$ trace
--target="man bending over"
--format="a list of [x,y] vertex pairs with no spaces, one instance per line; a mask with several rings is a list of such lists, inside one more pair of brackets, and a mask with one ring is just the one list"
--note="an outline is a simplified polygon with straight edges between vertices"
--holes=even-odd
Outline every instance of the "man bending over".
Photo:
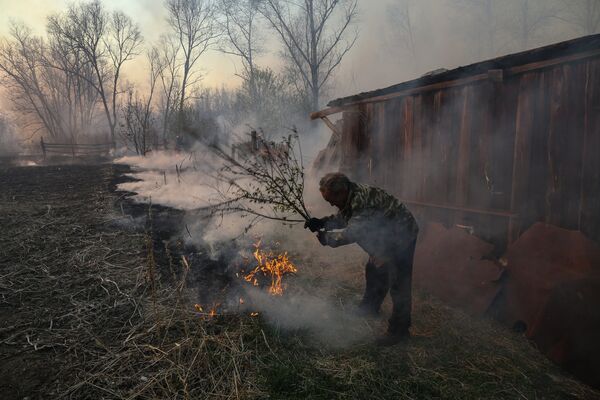
[[401,202],[391,195],[378,188],[352,182],[343,173],[329,173],[320,180],[320,191],[325,200],[339,209],[338,214],[323,218],[312,218],[306,222],[305,227],[316,233],[321,244],[333,247],[356,243],[370,255],[366,268],[366,289],[359,307],[361,313],[368,315],[377,315],[382,303],[389,289],[393,304],[393,308],[386,335],[377,340],[380,345],[392,345],[409,336],[409,328],[411,324],[411,287],[413,258],[418,230],[417,224],[412,214]]

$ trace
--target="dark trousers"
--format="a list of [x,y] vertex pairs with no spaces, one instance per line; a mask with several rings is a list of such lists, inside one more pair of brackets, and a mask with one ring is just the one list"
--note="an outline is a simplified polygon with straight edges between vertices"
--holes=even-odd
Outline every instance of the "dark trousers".
[[378,312],[385,297],[389,290],[393,304],[392,314],[389,320],[389,327],[388,329],[390,333],[402,333],[407,331],[411,324],[411,309],[412,305],[411,298],[412,274],[413,260],[416,242],[415,240],[404,250],[382,265],[377,266],[370,257],[366,267],[366,287],[364,296],[362,302],[363,307],[373,312]]

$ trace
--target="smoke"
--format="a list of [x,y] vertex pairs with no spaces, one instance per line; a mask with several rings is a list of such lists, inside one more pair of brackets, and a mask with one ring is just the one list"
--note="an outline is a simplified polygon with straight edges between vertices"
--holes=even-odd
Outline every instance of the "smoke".
[[[329,299],[338,290],[335,286],[351,267],[354,287],[362,280],[362,264],[366,255],[354,246],[336,250],[321,248],[314,236],[299,225],[291,227],[264,220],[250,228],[251,220],[233,214],[206,219],[193,210],[209,205],[215,194],[213,175],[220,162],[203,149],[198,148],[188,153],[154,151],[146,157],[123,157],[116,162],[131,165],[134,171],[131,175],[136,181],[121,184],[118,189],[135,193],[133,199],[140,202],[157,204],[186,211],[181,236],[188,245],[207,247],[211,258],[215,261],[225,254],[229,259],[250,248],[255,238],[260,237],[267,241],[280,241],[293,254],[309,254],[299,266],[301,275],[308,269],[331,285],[317,289],[307,281],[293,280],[295,284],[311,289],[310,293],[290,293],[282,298],[272,297],[255,289],[249,290],[250,304],[264,314],[265,320],[288,329],[307,328],[323,339],[341,343],[339,336],[352,342],[361,338],[361,320],[353,317]],[[507,8],[495,8],[487,21],[481,13],[481,5],[492,1],[438,0],[373,1],[362,7],[361,36],[336,73],[336,80],[326,97],[342,96],[402,82],[441,67],[448,68],[565,39],[572,35],[554,18],[544,20],[543,28],[526,40],[519,41],[514,36],[515,13],[506,13]],[[391,182],[406,182],[405,187],[397,188],[399,196],[411,199],[417,198],[408,173],[415,170],[416,162],[425,159],[432,162],[422,166],[424,178],[441,185],[429,184],[432,189],[444,191],[451,200],[455,197],[454,187],[438,187],[456,180],[449,178],[447,153],[430,159],[415,149],[410,159],[392,159],[384,152],[394,150],[385,145],[371,155],[379,158],[377,168],[383,169],[382,180],[370,182],[389,189]],[[319,121],[299,128],[303,162],[307,170],[305,200],[312,215],[319,217],[336,212],[322,200],[318,190],[318,176],[311,173],[311,166],[318,152],[326,146],[332,133]],[[227,143],[233,135],[243,138],[248,125],[259,127],[264,121],[244,114],[241,122],[233,117],[225,118],[218,106],[201,108],[201,101],[194,108],[197,115],[205,114],[214,118],[218,134],[231,129],[235,134],[217,137]],[[507,190],[494,180],[494,171],[487,165],[477,165],[471,174],[472,183],[484,187],[493,199],[490,206],[504,209]],[[8,149],[16,151],[14,129],[3,129],[0,124],[0,155]],[[496,139],[502,133],[500,129],[489,134],[493,141],[487,153],[507,152]],[[450,102],[442,104],[439,121],[450,120],[444,113],[452,115],[460,105]],[[306,115],[297,115],[283,106],[277,113],[289,117],[291,121],[306,121]],[[407,33],[406,24],[398,23],[402,15],[391,11],[406,10],[412,31]],[[426,131],[446,132],[444,122],[438,125],[422,127]],[[530,1],[538,11],[555,0]],[[273,138],[291,133],[283,129],[279,132],[266,132]],[[472,121],[472,133],[484,130],[476,121]],[[484,114],[485,110],[472,106],[472,115]],[[213,93],[213,102],[231,103]],[[472,104],[486,104],[487,99],[473,99]],[[214,82],[214,71],[210,71],[206,77]],[[93,121],[103,120],[100,112]],[[210,93],[198,93],[209,99]],[[396,174],[406,174],[397,180]],[[199,125],[207,121],[201,118]]]
[[245,291],[245,302],[240,309],[250,312],[260,312],[265,321],[277,327],[286,330],[300,330],[307,331],[311,337],[319,341],[335,347],[345,347],[356,343],[372,335],[372,328],[366,320],[353,314],[351,309],[345,309],[342,305],[336,306],[330,300],[307,293],[301,294],[287,293],[283,296],[272,296],[259,289],[252,287]]
[[17,131],[16,127],[11,122],[7,116],[0,113],[0,157],[8,156],[15,154],[19,152],[21,148]]
[[[212,256],[218,259],[220,243],[237,239],[241,236],[267,236],[272,234],[287,235],[292,229],[282,226],[280,222],[264,221],[253,223],[251,218],[240,218],[239,214],[217,216],[209,220],[195,211],[212,203],[219,198],[215,188],[219,183],[215,173],[223,165],[223,161],[199,144],[189,152],[159,151],[151,153],[144,157],[138,156],[128,156],[118,159],[114,163],[131,165],[133,173],[129,175],[136,180],[120,184],[118,189],[134,193],[133,200],[144,203],[152,203],[187,211],[183,236],[188,244],[196,245],[207,244],[213,251]],[[300,147],[298,151],[305,169],[305,202],[311,213],[317,216],[330,214],[334,211],[322,198],[318,190],[318,182],[319,178],[312,169],[312,164],[317,153],[325,147],[332,133],[319,122],[319,125],[298,129],[298,134]],[[248,124],[240,124],[230,130],[224,142],[247,140]],[[289,130],[282,129],[282,137],[293,132]],[[248,229],[251,224],[253,229]]]
[[[336,71],[329,93],[324,93],[323,101],[333,97],[338,97],[393,84],[417,77],[428,71],[443,67],[447,69],[492,57],[572,38],[580,31],[573,17],[585,11],[581,5],[563,0],[519,0],[503,2],[484,0],[384,0],[361,3],[359,26],[361,36]],[[118,5],[129,15],[133,15],[148,43],[153,43],[170,29],[164,19],[166,12],[163,6],[142,4],[138,1]],[[214,50],[203,55],[202,62],[206,69],[204,84],[213,87],[225,85],[232,88],[240,84],[236,60]],[[23,11],[27,6],[11,4],[5,11],[6,18],[22,18],[42,35],[47,15],[60,10],[59,3],[39,9],[33,14]],[[283,65],[276,56],[280,47],[275,35],[267,35],[263,44],[266,50],[259,58],[259,65],[281,72]],[[132,79],[144,91],[147,63],[137,58],[135,63],[127,63],[124,68],[128,79]],[[521,22],[523,6],[528,6],[528,19]],[[90,132],[106,132],[107,126],[98,126]],[[7,36],[9,32],[5,28],[0,35]],[[486,14],[486,5],[491,5]],[[529,33],[524,38],[522,32]]]
[[[194,153],[155,152],[148,157],[122,158],[119,162],[133,165],[136,171],[133,176],[140,181],[122,184],[121,189],[136,192],[136,200],[187,210],[180,236],[189,245],[206,250],[212,260],[250,258],[253,242],[260,238],[266,243],[280,242],[298,268],[298,276],[285,278],[288,288],[284,296],[276,297],[254,287],[244,289],[242,311],[259,312],[264,321],[282,330],[305,331],[317,341],[340,347],[351,345],[373,335],[373,322],[354,316],[350,303],[356,300],[357,288],[363,285],[363,266],[366,256],[356,245],[337,249],[322,248],[314,236],[299,225],[288,227],[276,222],[263,221],[249,228],[252,222],[237,215],[226,215],[210,219],[202,218],[193,210],[208,204],[215,194],[210,175],[219,162],[199,148]],[[329,97],[346,95],[402,82],[441,67],[449,68],[569,38],[565,30],[548,26],[520,43],[514,38],[503,12],[490,16],[495,22],[492,30],[480,15],[476,5],[485,2],[472,0],[473,8],[459,7],[459,1],[416,1],[378,2],[365,9],[365,22],[359,43],[343,64]],[[376,143],[377,149],[371,152],[373,172],[356,179],[392,190],[402,199],[450,203],[458,202],[458,180],[462,177],[473,190],[466,194],[474,207],[509,209],[510,186],[503,165],[511,165],[513,155],[506,137],[512,136],[506,125],[512,123],[508,98],[500,113],[490,113],[491,101],[476,90],[461,88],[448,91],[432,101],[440,110],[431,118],[422,120],[420,130],[431,133],[432,141],[438,141],[433,148],[417,147],[408,154],[398,154],[396,143]],[[325,147],[332,134],[320,121],[299,130],[303,162],[307,170],[305,200],[312,215],[319,217],[336,212],[322,200],[318,189],[318,176],[310,173],[316,154]],[[464,96],[470,91],[468,119],[471,160],[466,176],[459,176],[454,163],[459,142],[457,133]],[[217,126],[244,140],[248,125],[261,127],[260,118],[243,115],[244,123],[223,117],[215,109]],[[406,42],[406,32],[395,30],[395,22],[385,14],[389,7],[408,3],[412,27],[412,44]],[[449,224],[459,224],[473,232],[482,221],[473,215],[446,212],[436,214]],[[476,232],[487,239],[497,239],[505,235],[506,222],[490,217],[484,232]],[[453,285],[468,287],[468,281],[447,279],[434,273],[429,282],[449,288]],[[456,247],[435,249],[440,259],[451,262],[453,253],[459,248],[468,252],[465,241]],[[485,126],[480,116],[491,114],[498,117]],[[419,193],[420,178],[427,181],[427,193]],[[369,130],[375,140],[383,136],[372,125]],[[266,132],[273,140],[290,132]],[[479,260],[481,254],[472,253],[463,259]],[[455,269],[462,271],[464,260],[460,259]],[[220,141],[229,143],[230,136],[219,136]],[[389,130],[383,134],[388,140],[393,136]],[[544,5],[541,1],[534,1],[537,7]],[[294,120],[307,117],[294,115]],[[230,274],[234,266],[228,265]]]
[[[136,193],[132,197],[137,202],[157,204],[186,211],[178,237],[184,240],[185,244],[201,250],[214,261],[227,260],[229,264],[224,266],[232,278],[240,259],[252,259],[253,244],[260,239],[266,248],[278,244],[277,251],[287,251],[292,261],[298,268],[298,277],[286,277],[288,289],[282,297],[271,296],[257,288],[249,287],[244,294],[246,311],[260,313],[268,323],[286,330],[306,330],[316,341],[338,347],[349,345],[363,340],[373,329],[370,323],[352,314],[352,308],[343,303],[354,297],[340,289],[345,279],[352,279],[352,288],[362,284],[363,266],[366,256],[356,245],[341,249],[324,248],[318,242],[314,234],[304,229],[301,223],[291,226],[273,221],[263,220],[249,227],[251,220],[237,214],[217,216],[208,219],[196,212],[197,208],[207,205],[215,194],[211,172],[220,165],[220,161],[207,152],[198,148],[194,152],[186,153],[170,152],[154,152],[145,157],[123,157],[115,162],[130,165],[133,171],[130,175],[137,180],[120,184],[117,189]],[[336,211],[323,200],[318,189],[319,175],[315,175],[311,168],[315,154],[324,147],[329,135],[328,129],[323,127],[310,134],[300,133],[303,161],[307,172],[305,184],[305,201],[312,215],[319,217],[332,214]]]
[[[427,72],[441,68],[450,69],[490,58],[546,45],[579,36],[575,25],[564,14],[568,12],[565,0],[525,0],[509,1],[475,0],[386,0],[366,3],[361,7],[360,36],[355,46],[344,61],[335,78],[335,90],[329,94],[333,97],[341,97],[388,86],[419,77]],[[521,21],[522,6],[529,6],[529,21]],[[523,31],[531,33],[526,41],[519,34]],[[491,8],[487,16],[485,7],[489,4]],[[403,20],[407,12],[409,20]]]
[[192,210],[207,206],[216,193],[213,187],[214,181],[211,175],[220,164],[211,154],[203,154],[202,162],[198,162],[198,154],[192,153],[166,152],[154,152],[145,157],[139,156],[128,156],[117,159],[114,163],[131,165],[133,172],[130,176],[136,179],[136,181],[119,184],[119,190],[136,193],[132,198],[139,202],[149,202],[182,210]]

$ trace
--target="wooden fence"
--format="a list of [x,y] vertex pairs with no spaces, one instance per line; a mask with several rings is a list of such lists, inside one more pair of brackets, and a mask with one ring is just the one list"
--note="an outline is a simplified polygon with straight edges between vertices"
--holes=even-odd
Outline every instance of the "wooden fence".
[[107,156],[114,147],[113,143],[90,143],[86,144],[78,143],[46,143],[42,137],[40,143],[42,153],[44,158],[55,155],[62,156],[80,157],[91,156]]

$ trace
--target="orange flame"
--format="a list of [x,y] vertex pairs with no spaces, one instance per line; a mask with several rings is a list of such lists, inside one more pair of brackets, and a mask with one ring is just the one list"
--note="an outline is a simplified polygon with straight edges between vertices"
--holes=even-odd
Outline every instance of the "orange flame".
[[268,291],[271,295],[280,296],[283,294],[284,288],[282,284],[282,279],[284,275],[297,272],[297,269],[288,257],[287,252],[278,255],[274,255],[273,252],[266,252],[260,248],[261,242],[260,239],[255,245],[254,243],[255,250],[253,254],[258,264],[250,273],[246,275],[244,279],[248,282],[252,283],[254,286],[258,286],[259,282],[256,276],[259,273],[266,277],[270,277],[271,283]]
[[210,311],[206,312],[203,307],[199,304],[195,304],[194,306],[195,310],[203,315],[201,316],[207,317],[210,319],[214,317],[218,314],[217,310],[220,305],[218,302],[211,307]]

